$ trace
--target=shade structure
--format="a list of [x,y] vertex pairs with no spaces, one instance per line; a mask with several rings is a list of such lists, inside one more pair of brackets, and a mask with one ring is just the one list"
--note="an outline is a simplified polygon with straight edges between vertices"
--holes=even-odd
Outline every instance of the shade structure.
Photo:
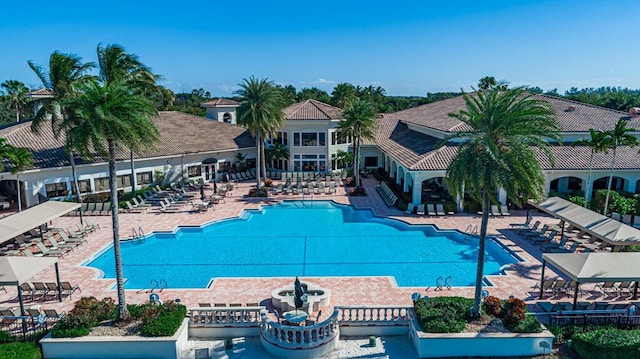
[[640,253],[636,252],[609,253],[607,252],[591,252],[587,253],[544,253],[542,257],[543,261],[542,272],[540,284],[540,298],[542,298],[545,269],[548,263],[565,274],[575,282],[575,287],[573,305],[574,309],[576,308],[577,298],[580,284],[590,282],[620,282],[624,281],[635,282],[634,297],[637,295],[637,282],[640,281]]
[[557,197],[551,197],[540,203],[528,201],[533,206],[582,230],[612,245],[625,245],[640,244],[640,230],[573,203],[564,199]]
[[72,211],[79,208],[81,204],[66,202],[52,201],[48,201],[39,205],[27,209],[15,214],[11,215],[0,220],[0,244],[4,243],[17,236],[30,230],[37,228],[41,225]]
[[[20,305],[21,315],[25,315],[24,302],[20,285],[29,281],[32,277],[41,272],[48,269],[53,265],[55,268],[55,275],[58,288],[58,299],[62,302],[62,292],[60,288],[60,279],[58,267],[58,259],[51,257],[36,258],[26,257],[0,257],[0,286],[17,286],[18,298]],[[23,321],[23,326],[26,324]]]

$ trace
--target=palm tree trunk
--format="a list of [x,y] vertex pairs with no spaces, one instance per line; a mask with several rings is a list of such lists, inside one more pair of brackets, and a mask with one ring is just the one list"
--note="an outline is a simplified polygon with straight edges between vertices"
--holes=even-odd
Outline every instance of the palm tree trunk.
[[[261,175],[264,180],[266,180],[267,177],[266,172],[266,163],[265,148],[264,141],[265,140],[261,141],[261,159],[262,163],[261,164],[262,169],[262,173]],[[258,175],[259,178],[260,176],[260,174],[256,174]]]
[[133,149],[131,149],[130,152],[130,157],[131,177],[131,181],[130,181],[132,186],[131,188],[132,196],[135,197],[136,189],[136,180],[135,169],[134,156]]
[[261,161],[260,154],[261,145],[260,143],[261,139],[260,130],[258,129],[256,133],[256,138],[257,154],[256,169],[257,185],[257,189],[260,189],[261,182],[260,179],[260,173],[261,167],[260,169]]
[[20,118],[19,111],[19,103],[17,97],[16,98],[15,102],[16,118],[16,122],[19,122]]
[[[76,195],[75,194],[75,199],[76,203],[82,203],[81,192],[80,194],[76,170],[76,166],[74,157],[73,152],[72,150],[69,150],[69,158],[71,167],[72,175],[72,184],[74,187]],[[81,205],[79,209],[80,223],[83,224],[83,218],[82,207]]]
[[616,149],[614,146],[613,151],[613,156],[611,164],[611,169],[607,184],[607,189],[604,208],[603,215],[607,215],[608,208],[608,204],[610,196],[611,187],[614,170],[616,154]]
[[589,168],[588,177],[585,190],[585,201],[584,208],[588,207],[589,198],[591,186],[590,182],[592,174],[592,170],[593,164],[592,166],[594,154],[595,151],[592,148],[591,153]]
[[354,172],[356,188],[360,187],[359,165],[359,161],[360,141],[360,130],[358,127],[356,135],[356,146],[354,150]]
[[129,319],[130,315],[126,306],[126,302],[123,279],[122,262],[119,237],[118,204],[116,177],[116,149],[115,142],[111,140],[108,141],[109,155],[109,177],[110,193],[111,207],[112,227],[116,275],[118,302],[118,321],[124,321]]
[[481,314],[480,309],[482,294],[483,277],[484,267],[485,245],[486,236],[488,225],[490,202],[486,188],[483,192],[482,215],[480,233],[478,248],[476,277],[475,282],[474,303],[471,314],[473,317],[477,317]]
[[17,189],[17,199],[19,212],[21,212],[21,187],[19,177],[19,172],[16,173]]

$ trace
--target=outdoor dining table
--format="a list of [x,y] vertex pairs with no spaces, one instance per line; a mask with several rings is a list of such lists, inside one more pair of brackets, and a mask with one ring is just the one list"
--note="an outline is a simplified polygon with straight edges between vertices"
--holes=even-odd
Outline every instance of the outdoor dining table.
[[308,313],[302,310],[294,310],[283,313],[284,320],[294,325],[299,325],[304,322],[308,319]]

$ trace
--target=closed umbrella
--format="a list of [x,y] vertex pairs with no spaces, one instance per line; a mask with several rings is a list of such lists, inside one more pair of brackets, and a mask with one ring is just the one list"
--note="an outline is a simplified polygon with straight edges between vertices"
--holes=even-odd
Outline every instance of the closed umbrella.
[[304,303],[303,298],[304,292],[302,288],[301,283],[298,278],[297,276],[294,282],[294,303],[296,310],[296,311],[302,307]]
[[213,180],[213,191],[215,195],[217,192],[217,184],[215,180]]
[[204,191],[204,186],[201,186],[200,188],[201,200],[205,201],[204,200],[206,197]]

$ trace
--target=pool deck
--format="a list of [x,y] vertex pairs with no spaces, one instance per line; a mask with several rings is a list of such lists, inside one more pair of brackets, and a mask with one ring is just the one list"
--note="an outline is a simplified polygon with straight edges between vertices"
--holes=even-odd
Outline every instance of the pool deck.
[[[436,291],[434,287],[397,287],[392,277],[303,277],[302,280],[330,289],[332,293],[331,305],[386,305],[411,306],[411,293],[417,292],[424,296],[455,295],[473,297],[474,287],[458,287]],[[284,199],[302,199],[302,195],[284,195],[270,196],[267,200],[243,197],[256,182],[242,182],[224,201],[206,212],[198,213],[189,212],[191,206],[185,206],[181,213],[165,213],[151,212],[138,214],[124,213],[119,216],[121,238],[127,238],[140,227],[147,233],[154,231],[171,231],[179,225],[200,225],[216,220],[238,216],[245,209],[257,209],[264,205],[275,204]],[[91,220],[102,228],[88,236],[88,242],[59,259],[61,280],[79,285],[83,292],[64,297],[62,303],[51,297],[44,301],[37,296],[34,301],[26,301],[27,306],[39,305],[44,309],[54,308],[59,311],[68,311],[80,296],[110,297],[117,299],[114,279],[99,279],[100,272],[80,265],[112,242],[111,216],[91,216]],[[533,304],[537,299],[537,293],[531,289],[540,280],[541,264],[541,252],[539,247],[526,242],[509,229],[509,223],[524,223],[525,211],[517,211],[509,217],[490,218],[488,233],[497,236],[503,244],[524,260],[506,271],[506,275],[489,277],[493,286],[486,288],[493,295],[504,298],[512,295]],[[272,290],[291,283],[294,278],[219,278],[207,289],[166,289],[161,292],[156,291],[164,301],[178,298],[188,306],[196,306],[200,303],[245,303],[252,302],[267,303]],[[468,225],[480,225],[481,216],[462,214],[440,217],[428,217],[405,214],[395,208],[387,207],[375,189],[377,182],[371,178],[363,180],[369,196],[364,197],[352,197],[346,195],[343,187],[338,187],[335,195],[306,195],[305,199],[329,200],[362,208],[372,208],[377,215],[395,218],[414,224],[434,224],[442,229],[459,229],[464,231]],[[626,301],[630,298],[605,296],[591,284],[580,286],[586,293],[580,300]],[[17,307],[17,292],[15,288],[7,287],[7,293],[0,293],[0,307]],[[126,290],[127,303],[142,303],[149,299],[149,291]],[[52,226],[65,228],[79,222],[79,217],[62,217],[53,221]],[[51,270],[38,274],[30,281],[55,282],[55,271]],[[558,223],[555,219],[532,211],[533,220],[540,220],[544,223]],[[551,297],[547,294],[545,300],[572,300],[570,296]],[[193,256],[206,255],[193,247]],[[554,277],[554,273],[547,270],[546,277]],[[281,226],[293,219],[283,219]]]

